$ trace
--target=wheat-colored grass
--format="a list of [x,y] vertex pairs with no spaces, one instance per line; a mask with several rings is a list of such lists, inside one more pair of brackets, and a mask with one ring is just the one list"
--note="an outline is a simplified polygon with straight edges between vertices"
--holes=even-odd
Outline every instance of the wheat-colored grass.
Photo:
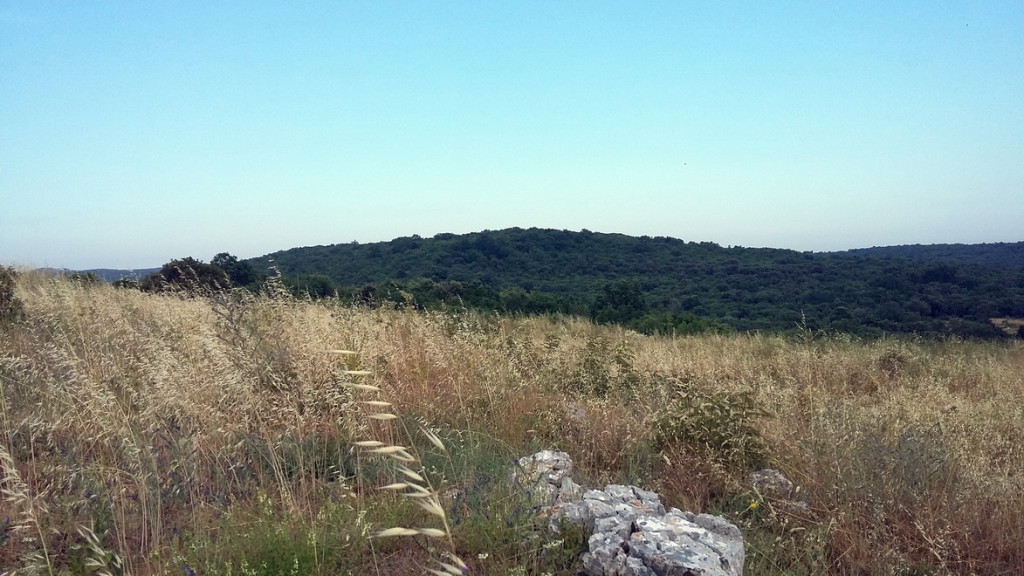
[[[421,544],[368,544],[365,535],[390,528],[423,529],[411,541],[440,529],[475,571],[499,570],[496,556],[473,552],[458,527],[429,528],[424,522],[442,517],[424,507],[395,505],[396,495],[376,487],[402,483],[404,492],[428,491],[439,508],[443,490],[415,467],[379,469],[368,449],[434,444],[418,432],[420,424],[441,438],[472,434],[511,456],[546,447],[570,452],[585,482],[630,481],[661,491],[666,503],[729,514],[746,532],[752,569],[770,572],[837,574],[890,573],[906,568],[963,574],[999,574],[1024,564],[1024,477],[1018,472],[1024,459],[1024,350],[1019,344],[893,339],[865,342],[807,333],[800,339],[756,334],[653,338],[572,318],[505,318],[476,314],[414,313],[244,294],[199,298],[148,294],[27,273],[19,276],[16,295],[24,302],[25,319],[0,331],[0,459],[5,539],[0,547],[0,567],[8,571],[41,568],[57,573],[80,561],[101,570],[139,574],[177,573],[198,555],[188,542],[231,546],[231,529],[271,517],[319,535],[310,565],[325,574],[332,560],[358,574],[400,565],[397,554]],[[771,501],[752,508],[744,469],[700,446],[654,444],[659,418],[670,417],[675,387],[680,381],[724,402],[749,393],[764,414],[755,421],[769,461],[799,485],[806,510]],[[475,482],[452,467],[444,478],[463,491]],[[216,557],[224,562],[246,561],[244,545]],[[371,396],[351,384],[363,383],[381,391]],[[397,421],[374,419],[371,414],[392,414]]]

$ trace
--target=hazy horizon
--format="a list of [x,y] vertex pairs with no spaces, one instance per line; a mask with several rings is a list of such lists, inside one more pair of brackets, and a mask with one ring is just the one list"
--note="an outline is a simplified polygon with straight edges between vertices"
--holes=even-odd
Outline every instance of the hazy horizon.
[[[130,267],[96,266],[72,268],[66,267],[38,266],[30,268],[44,269],[82,271],[97,270],[116,270],[133,271],[158,269],[169,261],[188,257],[192,257],[204,262],[208,262],[217,254],[207,255],[185,254],[170,258],[166,261],[151,265]],[[247,255],[231,254],[243,260],[268,256],[275,253],[289,250],[352,243],[350,242],[338,242],[334,243],[304,246],[295,246],[277,249],[261,254]],[[802,251],[796,251],[804,253],[818,253],[818,254],[884,247],[908,246],[908,243],[903,245],[875,245],[841,249],[816,251],[810,250]],[[796,250],[782,247],[750,246],[724,244],[708,240],[696,240],[678,239],[688,242],[711,242],[726,248],[777,248],[785,250]],[[966,245],[1001,244],[1023,242],[1021,241],[1012,241],[1010,242],[997,242],[971,243]],[[391,241],[403,237],[397,237],[386,240],[371,242],[356,242],[363,244],[387,243]],[[471,234],[485,232],[497,232],[502,230],[480,230],[461,234]],[[926,245],[942,244],[951,245],[965,245],[965,243],[931,243]],[[591,232],[601,234],[620,234],[618,233],[607,233],[595,230],[585,229]],[[409,235],[404,237],[418,236],[425,239],[433,238],[433,236]],[[632,237],[653,236],[627,234]],[[559,231],[580,232],[580,230],[566,230],[562,229]],[[437,234],[447,234],[443,232]]]
[[1011,1],[962,4],[855,2],[691,5],[677,2],[376,4],[352,2],[270,3],[22,3],[0,1],[0,263],[31,267],[148,269],[185,255],[207,260],[220,251],[247,258],[296,247],[530,227],[673,237],[688,241],[817,252],[907,244],[1018,242],[1024,233],[1024,3]]
[[[37,269],[42,268],[62,269],[78,271],[107,269],[116,270],[140,270],[157,269],[169,261],[187,257],[192,257],[204,262],[209,262],[217,253],[228,252],[240,259],[256,258],[291,249],[347,244],[354,241],[363,244],[386,243],[398,238],[416,236],[427,239],[446,232],[439,232],[429,236],[413,233],[386,239],[363,242],[355,240],[296,246],[281,247],[257,254],[240,254],[225,250],[218,250],[212,254],[186,253],[172,255],[159,262],[136,266],[114,266],[104,265],[71,267],[67,266],[37,265],[14,260],[6,262],[0,261],[0,265]],[[897,244],[873,244],[821,250],[792,248],[784,246],[760,246],[724,243],[709,239],[683,238],[661,234],[637,234],[617,232],[607,232],[585,228],[593,233],[622,234],[633,237],[650,236],[666,236],[688,242],[710,242],[728,248],[768,248],[818,253],[839,252],[872,248],[917,245],[963,245],[1002,244],[1024,242],[1024,240],[997,240],[978,242],[912,242]],[[456,233],[458,234],[469,234],[496,230],[485,229]],[[568,230],[569,232],[578,232],[584,229]],[[568,229],[544,228],[555,230],[566,230]],[[533,227],[518,226],[525,229]]]

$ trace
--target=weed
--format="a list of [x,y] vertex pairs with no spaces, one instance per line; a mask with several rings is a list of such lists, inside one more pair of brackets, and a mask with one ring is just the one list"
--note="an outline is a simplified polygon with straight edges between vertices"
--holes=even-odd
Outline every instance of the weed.
[[[395,526],[377,531],[370,537],[381,538],[400,536],[411,537],[446,538],[449,548],[440,558],[433,558],[436,568],[426,568],[427,572],[441,576],[448,574],[458,576],[468,570],[467,566],[454,552],[455,546],[447,514],[441,503],[441,497],[421,463],[422,459],[411,443],[409,447],[367,438],[354,442],[367,456],[388,458],[395,469],[395,481],[378,489],[391,491],[415,503],[435,521],[440,521],[442,528],[424,527],[414,528]],[[366,418],[376,422],[380,428],[386,428],[399,417],[390,412],[391,403],[380,399],[358,401],[367,409]],[[445,453],[446,447],[434,432],[421,425],[418,431],[436,448]],[[382,392],[379,387],[365,383],[349,381],[344,384],[356,392],[367,393]],[[344,376],[355,377],[369,376],[371,372],[357,369],[343,371]],[[380,431],[392,439],[398,436],[393,429]],[[340,350],[335,352],[344,356],[355,356],[355,352]],[[412,440],[407,428],[402,428],[404,438]]]
[[757,419],[765,417],[767,413],[760,408],[752,391],[728,392],[722,391],[711,393],[703,391],[691,378],[675,382],[673,397],[658,415],[655,423],[654,438],[657,446],[663,449],[679,445],[701,454],[708,459],[736,469],[751,469],[764,463],[767,457],[767,448],[756,425]]

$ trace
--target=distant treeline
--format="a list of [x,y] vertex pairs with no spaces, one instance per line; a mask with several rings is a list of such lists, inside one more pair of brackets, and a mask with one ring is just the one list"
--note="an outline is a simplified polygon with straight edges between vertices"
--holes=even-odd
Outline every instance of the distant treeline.
[[950,263],[975,264],[990,267],[1009,268],[1024,270],[1024,241],[1014,243],[954,244],[910,245],[878,247],[850,250],[844,254],[877,258],[900,258],[935,263]]
[[[257,286],[274,268],[294,293],[316,298],[328,296],[367,306],[397,306],[421,309],[468,308],[519,314],[560,313],[587,316],[599,322],[616,322],[644,332],[692,332],[710,330],[767,331],[820,330],[874,337],[889,333],[913,333],[928,336],[1006,337],[989,319],[1001,317],[1024,317],[1024,267],[990,265],[985,251],[965,247],[948,260],[909,257],[915,247],[902,247],[896,258],[871,253],[803,253],[790,250],[732,247],[660,237],[633,237],[617,234],[515,228],[462,235],[442,234],[426,239],[415,236],[374,244],[344,244],[293,249],[242,262],[228,254],[218,254],[210,264],[223,269],[234,285]],[[1003,251],[1020,245],[984,245]]]

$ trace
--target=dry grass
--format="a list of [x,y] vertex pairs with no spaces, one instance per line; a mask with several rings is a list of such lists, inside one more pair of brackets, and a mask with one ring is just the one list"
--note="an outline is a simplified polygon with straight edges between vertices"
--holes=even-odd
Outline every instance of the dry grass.
[[991,318],[990,320],[993,325],[1010,335],[1017,335],[1021,327],[1024,326],[1024,319],[1020,318],[1012,318],[1004,317],[1002,318]]
[[[838,574],[897,573],[1010,574],[1024,563],[1024,406],[1024,351],[1019,344],[893,340],[859,342],[808,334],[802,340],[752,334],[654,338],[569,318],[504,318],[359,309],[262,295],[207,299],[145,294],[23,273],[15,292],[24,305],[24,319],[0,331],[0,483],[3,489],[0,568],[9,571],[154,574],[196,572],[277,574],[386,573],[394,562],[424,564],[429,539],[367,540],[371,531],[400,526],[426,526],[431,514],[374,488],[412,477],[355,447],[360,439],[419,448],[430,492],[458,491],[474,529],[451,526],[452,544],[476,572],[502,574],[517,563],[557,572],[499,531],[497,513],[509,500],[487,501],[510,458],[541,448],[563,449],[573,456],[584,480],[637,482],[661,491],[666,503],[727,514],[741,524],[747,536],[750,573]],[[729,459],[721,446],[656,445],[654,427],[668,412],[680,382],[728,408],[746,393],[763,413],[754,421],[768,462],[795,481],[809,506],[800,510],[769,499],[754,509],[743,460]],[[408,429],[368,418],[369,408],[349,385],[358,380],[377,387]],[[418,431],[420,423],[454,443],[452,454],[438,460]],[[290,558],[287,567],[268,560],[283,553]],[[338,349],[358,351],[355,357],[332,355]]]

